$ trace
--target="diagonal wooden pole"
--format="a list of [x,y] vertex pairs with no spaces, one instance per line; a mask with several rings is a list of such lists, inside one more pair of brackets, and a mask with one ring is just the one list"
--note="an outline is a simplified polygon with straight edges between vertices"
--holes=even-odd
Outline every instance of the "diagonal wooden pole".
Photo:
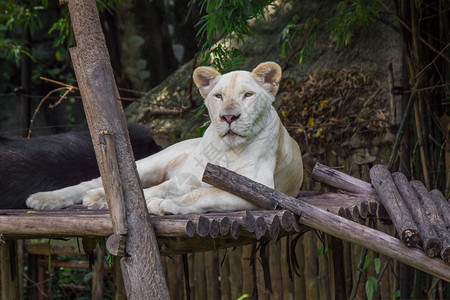
[[129,140],[125,117],[111,67],[110,60],[100,22],[95,0],[69,0],[68,4],[72,25],[77,46],[70,49],[70,52],[82,98],[85,111],[102,179],[106,197],[110,206],[115,235],[126,242],[126,252],[128,256],[121,259],[122,272],[128,299],[169,299],[169,294],[162,267],[157,242],[146,206]]
[[213,165],[208,163],[202,178],[203,181],[216,187],[238,196],[260,207],[267,209],[275,209],[279,207],[290,211],[300,216],[299,222],[310,227],[317,229],[334,236],[380,253],[421,270],[446,281],[450,281],[450,266],[446,265],[442,260],[434,258],[430,258],[422,251],[416,248],[407,248],[400,240],[381,232],[346,219],[311,205],[301,200],[290,197],[278,191],[251,180],[243,176],[219,166]]

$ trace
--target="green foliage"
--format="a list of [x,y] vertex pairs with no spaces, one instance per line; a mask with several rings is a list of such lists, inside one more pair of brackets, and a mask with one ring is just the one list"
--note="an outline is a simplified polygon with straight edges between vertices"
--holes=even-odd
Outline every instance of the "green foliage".
[[[371,300],[373,297],[373,293],[378,291],[378,281],[376,277],[372,276],[368,276],[365,286],[366,294],[368,300]],[[365,258],[365,260],[363,266],[363,270],[365,271],[372,261],[373,255],[373,251],[370,251],[368,255]],[[374,261],[374,265],[376,274],[379,275],[380,271],[380,265],[381,263],[380,258],[375,258],[373,261]]]
[[299,65],[301,64],[309,46],[310,46],[315,39],[317,29],[318,19],[314,17],[308,18],[305,22],[301,23],[299,21],[298,16],[295,15],[282,31],[280,35],[279,42],[281,45],[281,56],[286,59],[290,56],[291,53],[294,49],[294,44],[298,41],[298,37],[302,37],[304,39],[303,46],[300,51]]
[[0,24],[5,24],[6,30],[11,31],[20,26],[22,26],[25,30],[29,30],[32,34],[37,26],[41,27],[42,25],[40,17],[39,12],[47,8],[48,4],[46,0],[43,1],[31,0],[20,2],[8,0],[9,1],[0,1],[0,10],[3,12],[0,15]]
[[41,27],[42,25],[39,13],[41,11],[47,7],[47,1],[37,1],[31,0],[23,3],[18,3],[15,1],[0,1],[0,11],[2,12],[0,15],[0,32],[0,59],[13,60],[18,67],[20,64],[21,55],[25,55],[33,59],[32,55],[30,52],[29,45],[26,45],[26,41],[8,36],[8,34],[17,28],[20,27],[32,34],[37,26]]
[[323,255],[328,252],[328,247],[323,245],[317,250],[316,256],[318,257],[322,255]]
[[[279,42],[281,46],[281,56],[286,59],[290,58],[291,53],[299,50],[299,64],[301,64],[307,52],[308,48],[316,39],[316,32],[320,29],[328,31],[331,39],[335,41],[338,48],[342,49],[351,44],[351,38],[357,34],[371,23],[376,22],[378,18],[378,10],[379,6],[377,1],[361,0],[343,0],[337,4],[337,13],[325,22],[326,28],[318,28],[322,23],[316,18],[315,14],[302,22],[296,15],[285,27],[282,31],[279,38]],[[322,8],[319,6],[316,13]],[[299,43],[299,37],[302,38]]]
[[[268,7],[273,6],[274,1],[270,0],[253,0],[249,1],[239,0],[199,0],[198,5],[205,14],[198,23],[199,29],[197,35],[205,40],[202,51],[202,55],[204,64],[208,63],[212,60],[213,65],[221,72],[228,72],[241,67],[245,61],[245,59],[241,51],[231,46],[224,46],[224,44],[230,44],[232,38],[236,37],[238,41],[245,43],[245,36],[254,33],[254,28],[251,26],[249,21],[255,18],[264,17],[264,13]],[[221,39],[225,43],[218,44]]]
[[245,58],[243,54],[240,50],[233,47],[228,48],[219,43],[217,46],[211,49],[208,53],[208,58],[213,56],[212,64],[219,72],[223,74],[234,70],[242,68],[245,62]]
[[373,276],[369,276],[366,282],[365,288],[366,290],[366,295],[368,300],[372,300],[373,296],[373,293],[377,291],[378,289],[378,284],[377,279]]
[[369,23],[374,22],[378,19],[378,1],[362,0],[344,0],[339,3],[337,7],[337,14],[328,21],[328,31],[330,35],[336,42],[338,47],[342,48],[349,45],[351,41],[351,38],[361,30],[367,27]]
[[376,274],[379,275],[380,271],[380,268],[381,262],[380,258],[375,258],[374,262]]

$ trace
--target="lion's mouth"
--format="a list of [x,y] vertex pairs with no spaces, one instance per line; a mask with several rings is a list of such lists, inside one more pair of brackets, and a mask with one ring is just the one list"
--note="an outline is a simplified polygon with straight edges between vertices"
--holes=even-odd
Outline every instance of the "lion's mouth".
[[240,136],[238,137],[243,137],[243,136],[237,133],[230,129],[222,136],[224,137],[228,136],[231,137]]

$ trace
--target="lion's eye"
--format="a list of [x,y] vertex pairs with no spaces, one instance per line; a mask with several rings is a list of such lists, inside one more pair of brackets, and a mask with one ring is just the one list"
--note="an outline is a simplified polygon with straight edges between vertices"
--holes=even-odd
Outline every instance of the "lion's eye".
[[222,94],[218,93],[214,94],[214,97],[220,100],[224,99],[223,98]]
[[245,98],[248,98],[254,95],[254,93],[252,92],[246,92],[244,95]]

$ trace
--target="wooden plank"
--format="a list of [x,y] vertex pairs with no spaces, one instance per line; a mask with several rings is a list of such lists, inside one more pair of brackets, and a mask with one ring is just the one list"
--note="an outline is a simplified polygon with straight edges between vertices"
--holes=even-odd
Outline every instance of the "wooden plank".
[[296,214],[301,215],[300,222],[308,226],[325,232],[341,239],[352,242],[382,254],[386,255],[437,277],[450,281],[450,267],[446,266],[442,260],[427,257],[421,250],[414,248],[409,248],[404,245],[397,239],[388,235],[368,227],[352,222],[299,200],[286,195],[224,168],[210,164],[208,164],[203,175],[203,181],[247,200],[248,201],[266,209],[275,209],[279,207],[289,210]]

